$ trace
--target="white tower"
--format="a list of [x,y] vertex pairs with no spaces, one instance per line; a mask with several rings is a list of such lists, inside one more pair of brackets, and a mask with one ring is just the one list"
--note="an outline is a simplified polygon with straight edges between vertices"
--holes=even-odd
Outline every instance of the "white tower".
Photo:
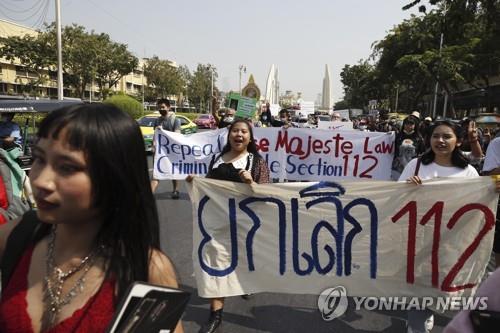
[[324,110],[330,110],[332,107],[331,89],[330,82],[330,73],[328,64],[326,65],[325,66],[325,75],[323,81],[322,95],[322,99],[321,108]]
[[274,64],[273,64],[270,69],[267,80],[266,87],[265,100],[269,102],[271,104],[278,104],[279,98],[279,88],[278,75],[278,71]]

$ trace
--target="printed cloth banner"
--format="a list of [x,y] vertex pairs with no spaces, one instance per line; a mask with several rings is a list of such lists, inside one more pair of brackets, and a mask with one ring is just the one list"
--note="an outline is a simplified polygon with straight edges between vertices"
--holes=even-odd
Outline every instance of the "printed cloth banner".
[[[318,181],[361,178],[370,179],[389,180],[394,151],[394,133],[365,132],[357,131],[335,131],[312,129],[291,128],[287,129],[275,128],[254,128],[254,134],[259,153],[264,157],[270,169],[272,178],[308,181]],[[201,132],[186,136],[181,134],[157,129],[154,138],[157,147],[154,159],[154,179],[184,179],[188,174],[203,175],[207,173],[211,158],[215,154],[219,154],[226,143],[227,137],[227,129]]]
[[252,185],[196,177],[188,186],[193,208],[193,260],[199,295],[203,297],[219,297],[261,292],[275,292],[301,294],[317,294],[329,287],[344,286],[351,296],[455,296],[470,295],[481,279],[491,254],[498,196],[490,177],[436,179],[419,186],[405,183],[372,180],[310,183],[287,183]]

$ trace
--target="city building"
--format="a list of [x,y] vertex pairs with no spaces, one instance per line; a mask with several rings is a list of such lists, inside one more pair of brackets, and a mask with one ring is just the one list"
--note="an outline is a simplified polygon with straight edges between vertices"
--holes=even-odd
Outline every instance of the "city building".
[[[48,68],[42,72],[46,79],[43,83],[37,86],[36,93],[29,87],[32,82],[39,78],[39,73],[31,72],[24,67],[19,60],[10,61],[0,56],[0,95],[17,96],[51,98],[57,97],[57,73],[55,68]],[[139,59],[139,63],[136,69],[131,73],[122,77],[117,84],[109,89],[114,92],[123,92],[130,95],[141,96],[143,92],[143,87],[147,86],[147,80],[144,74],[144,64],[147,59]],[[38,32],[31,28],[9,21],[0,19],[0,37],[19,36],[29,35],[36,36]],[[102,99],[97,84],[88,84],[85,90],[84,98],[89,100]],[[64,88],[64,96],[71,96],[71,89],[65,85]],[[173,66],[177,67],[176,62],[171,62]]]

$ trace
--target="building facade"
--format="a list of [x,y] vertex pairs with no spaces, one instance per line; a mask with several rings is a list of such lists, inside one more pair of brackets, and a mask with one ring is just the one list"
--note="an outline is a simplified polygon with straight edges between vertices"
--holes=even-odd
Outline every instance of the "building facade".
[[[44,77],[44,82],[33,89],[32,83],[39,78],[40,74],[35,72],[31,72],[24,67],[19,60],[10,61],[0,56],[0,95],[51,98],[57,98],[57,70],[50,68],[40,71]],[[144,64],[147,59],[139,59],[139,63],[136,69],[132,72],[122,77],[117,84],[109,89],[114,92],[122,92],[129,95],[141,96],[143,92],[143,88],[147,86],[147,80],[144,74]],[[27,35],[36,36],[38,32],[32,28],[20,25],[16,23],[0,19],[0,37],[21,36]],[[86,86],[84,94],[84,98],[90,100],[98,100],[102,98],[97,85],[93,83]],[[71,88],[64,85],[64,96],[71,96]],[[171,63],[176,66],[174,62]]]

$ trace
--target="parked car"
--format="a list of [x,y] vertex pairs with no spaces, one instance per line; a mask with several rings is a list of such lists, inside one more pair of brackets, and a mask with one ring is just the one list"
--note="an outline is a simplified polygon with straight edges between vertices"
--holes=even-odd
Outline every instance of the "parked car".
[[[143,117],[137,120],[144,138],[145,146],[145,150],[149,152],[152,151],[152,145],[154,133],[154,125],[156,120],[159,116],[159,112],[158,114],[151,114]],[[198,127],[191,120],[186,117],[182,115],[176,115],[176,118],[180,120],[181,124],[181,134],[189,134],[197,132]]]
[[205,114],[201,114],[203,115],[199,115],[194,121],[195,124],[200,128],[207,128],[211,129],[216,128],[216,121],[213,115]]

